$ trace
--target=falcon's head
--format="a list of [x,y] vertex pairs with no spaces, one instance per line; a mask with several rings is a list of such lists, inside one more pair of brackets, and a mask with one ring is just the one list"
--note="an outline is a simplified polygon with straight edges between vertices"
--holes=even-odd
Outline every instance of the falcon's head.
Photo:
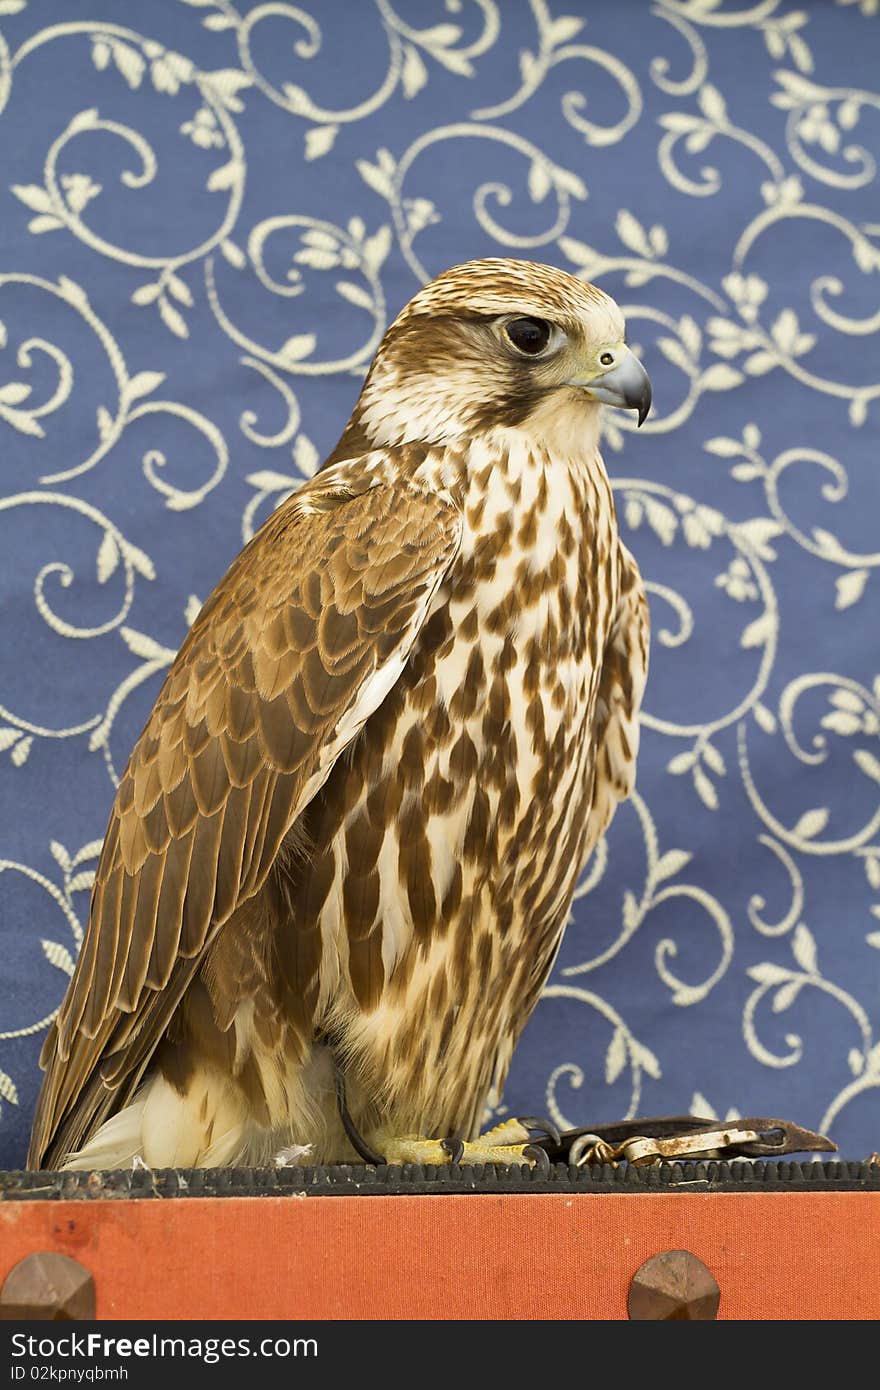
[[559,269],[521,260],[489,259],[467,262],[442,273],[416,294],[387,331],[371,369],[356,412],[357,424],[373,447],[420,441],[437,444],[495,427],[523,427],[573,446],[578,438],[595,438],[599,402],[636,410],[641,425],[651,406],[651,387],[646,371],[624,340],[624,319],[616,303],[601,290]]

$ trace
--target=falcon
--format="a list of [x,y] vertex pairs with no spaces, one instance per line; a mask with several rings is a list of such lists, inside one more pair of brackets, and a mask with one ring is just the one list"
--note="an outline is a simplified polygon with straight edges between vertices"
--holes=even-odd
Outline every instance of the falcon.
[[29,1166],[77,1168],[266,1165],[282,1154],[290,1161],[533,1162],[529,1121],[510,1120],[479,1136],[488,1096],[500,1093],[516,1042],[556,957],[579,873],[633,784],[648,647],[648,612],[638,568],[618,537],[613,498],[598,446],[601,403],[649,413],[650,380],[625,341],[622,312],[604,292],[558,269],[524,261],[490,258],[450,268],[420,290],[387,330],[341,440],[320,471],[278,507],[227,570],[192,625],[121,779],[99,861],[81,955],[40,1059],[46,1071],[32,1132]]

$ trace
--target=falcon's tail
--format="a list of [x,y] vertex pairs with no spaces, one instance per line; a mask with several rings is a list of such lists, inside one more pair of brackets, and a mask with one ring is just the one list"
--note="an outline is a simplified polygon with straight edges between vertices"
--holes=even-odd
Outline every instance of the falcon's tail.
[[196,1073],[183,1095],[159,1073],[147,1078],[131,1102],[103,1123],[79,1151],[65,1156],[58,1165],[65,1170],[128,1169],[141,1163],[151,1168],[224,1166],[235,1162],[247,1145],[248,1115],[240,1090],[224,1077],[204,1071]]

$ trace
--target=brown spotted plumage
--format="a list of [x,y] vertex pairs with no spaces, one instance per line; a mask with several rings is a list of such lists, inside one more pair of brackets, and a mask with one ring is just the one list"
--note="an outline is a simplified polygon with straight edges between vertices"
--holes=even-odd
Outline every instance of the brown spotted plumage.
[[320,473],[280,506],[236,560],[202,609],[173,665],[119,787],[102,852],[81,957],[42,1056],[46,1071],[28,1156],[31,1166],[209,1165],[268,1162],[281,1148],[309,1163],[353,1157],[334,1103],[334,1063],[344,1070],[352,1119],[365,1136],[476,1134],[489,1091],[504,1081],[513,1047],[550,971],[582,866],[633,782],[648,639],[647,608],[636,565],[618,541],[613,502],[597,446],[599,400],[648,411],[647,377],[624,345],[621,313],[602,292],[550,267],[499,259],[458,266],[424,287],[389,329],[340,443]]

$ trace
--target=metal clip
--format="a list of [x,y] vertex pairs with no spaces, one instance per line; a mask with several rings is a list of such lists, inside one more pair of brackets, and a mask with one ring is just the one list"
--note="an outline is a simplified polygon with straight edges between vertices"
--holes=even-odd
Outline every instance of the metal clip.
[[568,1142],[568,1161],[570,1165],[630,1163],[637,1167],[655,1162],[706,1159],[717,1157],[775,1157],[794,1152],[836,1151],[836,1145],[827,1137],[782,1120],[771,1118],[750,1118],[724,1123],[712,1122],[691,1117],[676,1117],[676,1121],[666,1120],[631,1121],[590,1131],[572,1131],[560,1137],[562,1145]]
[[694,1131],[684,1135],[668,1138],[634,1138],[620,1145],[621,1157],[636,1167],[658,1161],[678,1161],[686,1159],[715,1157],[732,1150],[742,1153],[743,1145],[753,1146],[761,1142],[761,1135],[759,1131],[739,1125],[728,1125],[714,1129]]

